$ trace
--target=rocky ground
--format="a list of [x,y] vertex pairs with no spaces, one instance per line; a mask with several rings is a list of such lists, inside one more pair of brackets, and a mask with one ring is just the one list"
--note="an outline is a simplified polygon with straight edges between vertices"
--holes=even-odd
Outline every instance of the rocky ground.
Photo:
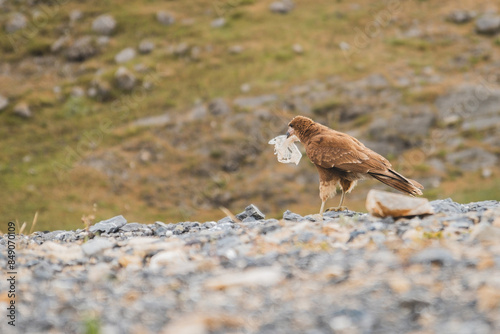
[[[486,201],[462,205],[448,199],[431,202],[435,215],[399,219],[374,217],[352,211],[303,216],[287,211],[280,220],[268,219],[253,204],[234,218],[227,217],[219,221],[145,224],[129,223],[121,215],[91,226],[89,230],[38,232],[17,237],[17,330],[24,333],[210,333],[497,333],[500,328],[500,202]],[[6,246],[7,234],[0,237],[0,262],[2,269],[7,267]],[[1,333],[11,333],[4,316],[0,326]],[[0,309],[6,310],[8,300],[1,294]],[[3,291],[7,283],[2,279],[0,286]]]

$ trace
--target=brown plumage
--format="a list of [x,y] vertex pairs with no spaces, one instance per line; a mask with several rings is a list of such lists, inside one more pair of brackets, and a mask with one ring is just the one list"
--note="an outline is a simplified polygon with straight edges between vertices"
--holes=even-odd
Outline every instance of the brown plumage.
[[287,135],[292,140],[302,142],[305,147],[307,155],[316,167],[320,178],[320,197],[322,202],[320,213],[323,213],[325,202],[331,197],[335,195],[337,185],[341,187],[342,193],[339,207],[327,209],[336,211],[347,209],[342,206],[345,194],[350,192],[354,187],[359,179],[370,176],[400,191],[413,196],[422,194],[423,186],[417,182],[407,178],[393,170],[389,161],[380,155],[366,147],[355,138],[347,134],[333,130],[306,117],[296,116],[289,124]]

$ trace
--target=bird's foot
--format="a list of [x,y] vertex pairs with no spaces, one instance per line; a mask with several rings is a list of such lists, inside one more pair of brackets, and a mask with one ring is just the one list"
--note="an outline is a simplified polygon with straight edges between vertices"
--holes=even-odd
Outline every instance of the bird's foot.
[[325,212],[332,211],[336,212],[343,211],[348,211],[348,208],[345,206],[340,206],[336,207],[331,207],[325,210]]

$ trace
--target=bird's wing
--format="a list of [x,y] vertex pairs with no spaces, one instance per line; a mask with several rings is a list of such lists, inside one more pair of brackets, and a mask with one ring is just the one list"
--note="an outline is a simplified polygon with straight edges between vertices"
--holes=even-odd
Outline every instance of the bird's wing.
[[356,139],[346,134],[334,131],[327,133],[314,136],[307,144],[306,148],[306,152],[311,161],[316,165],[326,168],[331,168],[333,167],[350,172],[365,173],[377,171],[384,171],[392,167],[388,160],[371,150],[367,148],[360,142]]

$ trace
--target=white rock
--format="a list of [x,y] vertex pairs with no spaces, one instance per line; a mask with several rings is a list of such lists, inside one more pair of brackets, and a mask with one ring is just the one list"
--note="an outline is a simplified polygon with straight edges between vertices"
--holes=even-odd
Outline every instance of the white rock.
[[136,81],[136,77],[128,70],[124,67],[121,67],[116,71],[115,76],[116,82],[119,89],[124,90],[131,90],[134,88]]
[[170,13],[163,11],[159,11],[156,16],[158,22],[159,22],[164,25],[168,26],[173,24],[175,23],[175,19],[174,16]]
[[223,27],[226,23],[226,21],[224,17],[221,17],[216,19],[211,22],[211,27],[214,28],[218,28]]
[[8,106],[9,101],[8,98],[4,97],[5,96],[0,95],[0,111],[4,109]]
[[397,217],[425,215],[434,213],[433,209],[426,198],[418,198],[405,195],[399,194],[376,190],[372,190],[367,194],[366,204],[366,208],[373,216],[380,217],[389,217],[387,216]]
[[32,113],[30,109],[28,104],[24,102],[19,102],[14,108],[13,112],[17,115],[23,118],[28,118],[32,117]]
[[12,14],[12,15],[8,20],[5,25],[5,31],[8,33],[13,33],[19,30],[24,29],[27,25],[28,21],[25,15],[22,14],[17,12],[17,13]]
[[103,35],[111,35],[114,31],[116,27],[116,20],[110,15],[105,14],[107,15],[101,15],[94,20],[92,24],[92,30],[97,33]]
[[136,52],[134,48],[128,47],[119,52],[115,57],[115,61],[118,63],[123,63],[127,62],[131,60],[136,57]]
[[138,48],[139,52],[142,54],[147,54],[153,51],[155,46],[153,42],[146,40],[142,40],[139,45]]

